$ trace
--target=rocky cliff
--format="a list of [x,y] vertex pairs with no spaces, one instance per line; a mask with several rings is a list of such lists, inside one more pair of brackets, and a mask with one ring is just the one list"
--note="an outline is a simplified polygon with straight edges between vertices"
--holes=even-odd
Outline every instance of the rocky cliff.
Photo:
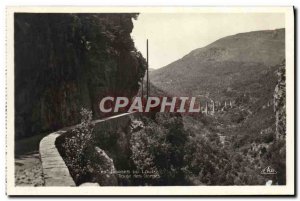
[[277,84],[275,88],[274,95],[274,109],[276,117],[276,138],[283,139],[285,139],[286,133],[286,96],[285,67],[285,63],[282,63],[277,72],[278,80]]
[[96,118],[101,116],[98,107],[99,101],[103,96],[112,95],[132,96],[138,92],[139,82],[145,71],[145,61],[141,54],[136,50],[130,35],[133,28],[132,18],[137,18],[137,14],[35,14],[16,13],[15,18],[15,128],[16,138],[28,136],[78,123],[79,119],[79,111],[81,107],[90,108]]

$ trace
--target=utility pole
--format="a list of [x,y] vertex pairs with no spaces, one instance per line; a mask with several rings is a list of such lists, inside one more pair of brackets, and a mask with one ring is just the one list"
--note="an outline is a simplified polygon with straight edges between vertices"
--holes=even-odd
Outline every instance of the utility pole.
[[149,64],[148,49],[148,38],[147,41],[146,46],[147,50],[146,48],[147,52],[147,99],[148,101],[150,88],[149,81]]
[[142,77],[141,88],[141,96],[143,100],[143,88],[144,76]]

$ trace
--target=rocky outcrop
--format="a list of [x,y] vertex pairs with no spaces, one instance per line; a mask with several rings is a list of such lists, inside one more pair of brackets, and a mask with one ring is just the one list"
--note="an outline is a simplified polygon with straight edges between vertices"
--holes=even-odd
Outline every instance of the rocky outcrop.
[[80,118],[79,111],[82,106],[92,110],[95,118],[103,116],[98,109],[99,100],[104,96],[132,96],[138,92],[140,79],[144,75],[145,61],[141,54],[136,50],[130,35],[133,28],[132,18],[137,18],[137,14],[126,13],[122,14],[52,14],[16,13],[15,18],[15,116],[15,128],[16,138],[24,137],[53,130],[78,123]]
[[278,80],[277,84],[275,88],[274,95],[274,109],[276,117],[276,138],[279,139],[285,139],[286,133],[286,91],[285,72],[285,63],[283,63],[279,68],[277,72]]
[[110,186],[114,186],[118,185],[118,181],[116,175],[116,171],[113,160],[107,155],[105,151],[96,146],[95,149],[95,157],[97,160],[96,164],[93,164],[97,167],[95,172],[93,174],[93,179],[97,182],[103,185]]

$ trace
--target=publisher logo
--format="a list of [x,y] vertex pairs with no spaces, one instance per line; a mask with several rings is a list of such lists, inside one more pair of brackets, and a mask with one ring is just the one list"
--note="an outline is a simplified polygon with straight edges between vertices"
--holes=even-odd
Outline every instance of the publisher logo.
[[273,168],[270,166],[268,166],[262,170],[261,173],[261,174],[265,175],[272,174],[277,174],[277,171]]

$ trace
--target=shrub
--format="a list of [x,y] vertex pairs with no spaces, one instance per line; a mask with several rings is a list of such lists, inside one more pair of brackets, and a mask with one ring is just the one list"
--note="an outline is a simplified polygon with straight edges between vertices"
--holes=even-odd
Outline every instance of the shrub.
[[74,128],[69,135],[70,137],[66,136],[63,146],[65,150],[65,155],[66,155],[65,159],[68,166],[71,167],[75,174],[75,178],[77,181],[79,177],[83,176],[88,173],[87,157],[86,159],[85,154],[85,153],[88,149],[92,147],[93,143],[93,137],[94,139],[93,132],[94,126],[92,123],[92,112],[84,108],[82,108],[80,113],[81,115],[81,123]]
[[144,129],[141,130],[132,134],[130,143],[132,154],[131,158],[137,170],[141,172],[146,171],[154,172],[159,176],[154,179],[147,179],[144,174],[144,177],[140,184],[143,185],[147,184],[148,185],[180,185],[185,184],[182,168],[183,166],[184,147],[186,140],[186,134],[183,129],[181,116],[178,116],[169,114],[157,113],[155,120],[161,123],[159,124],[152,122],[148,122]]

